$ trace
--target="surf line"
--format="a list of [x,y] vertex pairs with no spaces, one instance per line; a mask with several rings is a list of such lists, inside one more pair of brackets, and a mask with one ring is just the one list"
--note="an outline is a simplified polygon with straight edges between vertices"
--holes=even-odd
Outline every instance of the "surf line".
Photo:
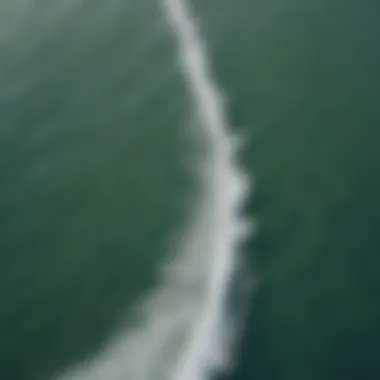
[[248,228],[246,221],[240,214],[240,210],[247,196],[249,189],[247,176],[239,167],[236,161],[237,146],[236,140],[229,129],[221,90],[212,75],[203,38],[196,20],[189,7],[186,0],[161,0],[166,20],[172,30],[178,45],[178,57],[180,65],[210,148],[210,162],[206,185],[207,197],[207,214],[210,219],[209,228],[208,254],[211,255],[211,265],[203,308],[192,330],[192,334],[186,344],[182,357],[171,376],[172,380],[206,380],[226,361],[224,325],[225,299],[231,277],[236,264],[238,247]]

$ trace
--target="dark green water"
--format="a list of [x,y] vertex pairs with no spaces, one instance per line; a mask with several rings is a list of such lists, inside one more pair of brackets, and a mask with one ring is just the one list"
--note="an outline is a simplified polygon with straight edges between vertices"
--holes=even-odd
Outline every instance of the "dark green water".
[[[157,6],[146,1],[121,4],[115,1],[86,3],[74,2],[61,9],[58,2],[34,1],[16,32],[1,47],[0,80],[0,380],[46,379],[57,369],[98,349],[103,341],[125,318],[125,313],[143,291],[154,284],[158,262],[169,247],[171,232],[183,219],[183,205],[191,195],[185,161],[190,144],[184,133],[185,123],[189,123],[189,109],[175,58],[175,53],[169,31],[158,16]],[[11,1],[0,6],[10,7],[18,14]]]
[[213,62],[218,77],[231,97],[231,120],[251,137],[242,162],[256,173],[256,192],[249,207],[250,212],[259,216],[261,227],[257,240],[247,246],[247,253],[260,282],[253,304],[242,349],[242,362],[233,379],[310,379],[371,379],[379,377],[380,305],[378,294],[380,287],[380,150],[378,146],[380,135],[380,94],[379,5],[372,1],[265,1],[211,2],[207,7],[199,1],[199,9],[204,8],[203,26],[213,52]]
[[[101,343],[124,322],[126,313],[143,292],[156,284],[156,267],[168,251],[171,234],[184,224],[184,201],[192,197],[193,187],[184,162],[193,145],[184,132],[190,123],[192,111],[176,61],[176,46],[160,15],[156,1],[111,1],[77,2],[17,1],[5,0],[0,6],[0,380],[44,380],[61,367],[82,359],[101,348]],[[241,165],[255,175],[255,190],[246,211],[260,219],[259,235],[245,246],[246,257],[260,282],[252,301],[236,370],[230,377],[235,380],[302,380],[375,379],[379,377],[380,337],[380,175],[380,50],[380,7],[376,1],[244,0],[192,1],[199,18],[217,79],[228,95],[230,123],[249,137],[241,157]]]

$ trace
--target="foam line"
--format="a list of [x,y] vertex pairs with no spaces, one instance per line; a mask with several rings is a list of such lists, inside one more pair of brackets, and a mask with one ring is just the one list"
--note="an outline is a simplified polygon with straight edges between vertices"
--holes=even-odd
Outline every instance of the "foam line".
[[211,161],[208,186],[208,194],[207,213],[209,220],[209,252],[212,262],[204,307],[196,323],[182,359],[173,376],[173,380],[205,380],[219,366],[226,360],[223,322],[224,304],[227,287],[235,266],[236,253],[245,225],[239,213],[240,209],[248,190],[247,178],[240,170],[235,162],[236,146],[235,141],[229,133],[222,94],[213,77],[208,63],[206,51],[199,27],[185,0],[162,0],[167,19],[178,41],[179,57],[187,83],[192,95],[211,149]]

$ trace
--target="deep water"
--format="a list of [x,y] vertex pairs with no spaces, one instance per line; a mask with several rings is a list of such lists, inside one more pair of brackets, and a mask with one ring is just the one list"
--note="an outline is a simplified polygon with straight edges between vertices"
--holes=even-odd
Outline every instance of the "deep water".
[[377,21],[380,9],[374,1],[253,1],[197,3],[203,15],[203,28],[212,48],[215,72],[230,97],[231,123],[250,137],[241,162],[255,172],[256,190],[246,211],[260,218],[259,235],[244,248],[260,283],[252,303],[244,341],[241,347],[241,362],[235,374],[227,378],[236,380],[259,379],[371,379],[379,377],[380,304],[377,295],[380,285],[380,240],[379,236],[380,152],[378,142],[380,137],[379,76],[380,51],[378,46],[380,31]]

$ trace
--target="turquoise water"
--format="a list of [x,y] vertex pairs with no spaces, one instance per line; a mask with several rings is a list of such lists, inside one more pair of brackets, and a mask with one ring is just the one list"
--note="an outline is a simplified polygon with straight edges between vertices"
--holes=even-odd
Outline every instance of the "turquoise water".
[[[157,354],[167,341],[166,327],[149,330],[149,316],[154,320],[160,309],[150,308],[141,315],[132,314],[136,305],[162,286],[161,265],[179,252],[177,238],[187,231],[191,212],[197,209],[201,188],[195,165],[206,161],[204,136],[200,133],[194,100],[178,60],[179,43],[158,1],[80,1],[4,0],[0,9],[0,380],[43,380],[78,363],[99,363],[109,357],[113,369],[124,367],[125,373],[142,374],[132,380],[169,378],[163,369],[166,359]],[[227,100],[228,125],[246,139],[239,156],[239,166],[247,171],[253,187],[244,213],[259,220],[259,231],[242,247],[247,271],[258,283],[249,303],[232,291],[230,307],[234,311],[250,307],[236,351],[237,365],[226,377],[234,380],[269,379],[370,379],[379,377],[380,307],[378,297],[380,267],[379,214],[380,177],[379,38],[379,6],[373,1],[338,0],[313,2],[308,0],[272,1],[195,1],[190,2],[202,32],[215,81],[220,85]],[[180,281],[189,281],[184,293],[181,286],[167,297],[189,314],[199,306],[198,295],[203,292],[209,268],[202,249],[196,246],[187,264],[192,271],[174,267]],[[124,337],[129,342],[136,325],[141,326],[131,350],[112,351],[114,337]],[[95,379],[124,380],[116,371],[100,373]]]

